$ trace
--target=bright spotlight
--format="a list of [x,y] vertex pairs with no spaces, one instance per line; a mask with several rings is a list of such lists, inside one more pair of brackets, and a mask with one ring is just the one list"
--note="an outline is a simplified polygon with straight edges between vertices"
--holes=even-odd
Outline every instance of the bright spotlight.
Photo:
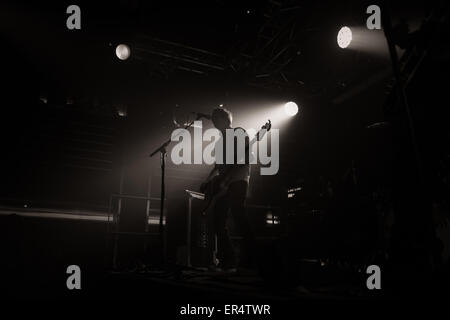
[[294,102],[287,102],[284,107],[285,111],[285,113],[289,116],[295,116],[298,112],[298,107],[296,103]]
[[346,26],[343,26],[338,33],[337,38],[337,42],[340,48],[347,48],[350,44],[352,40],[352,32],[350,28]]
[[121,44],[116,47],[116,53],[117,57],[121,60],[125,60],[129,58],[131,52],[130,47],[124,44]]

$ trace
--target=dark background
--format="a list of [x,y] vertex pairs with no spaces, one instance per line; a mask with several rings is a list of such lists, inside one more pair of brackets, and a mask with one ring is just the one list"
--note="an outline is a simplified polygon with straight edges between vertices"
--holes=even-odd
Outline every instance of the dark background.
[[[415,174],[416,167],[404,110],[393,114],[386,111],[385,102],[390,91],[387,86],[392,79],[391,63],[382,31],[372,31],[381,41],[377,50],[341,49],[336,45],[336,35],[341,25],[365,27],[367,5],[375,3],[363,1],[183,1],[78,1],[81,11],[81,30],[67,30],[65,9],[73,2],[4,2],[0,5],[1,73],[1,164],[0,203],[5,213],[16,212],[15,216],[2,214],[5,260],[18,277],[29,265],[37,265],[44,275],[36,283],[51,283],[48,292],[58,291],[65,278],[63,266],[74,261],[90,269],[93,280],[110,266],[104,223],[51,218],[27,217],[19,213],[43,209],[107,213],[111,194],[120,192],[133,195],[159,197],[159,158],[147,156],[174,130],[173,113],[209,112],[220,103],[232,111],[235,120],[245,127],[247,119],[264,108],[294,100],[300,107],[299,114],[280,127],[280,170],[276,176],[260,176],[253,167],[248,205],[281,207],[285,205],[286,189],[302,184],[310,194],[316,194],[321,176],[345,193],[346,175],[354,162],[360,174],[358,195],[369,199],[375,191],[388,193]],[[400,197],[424,197],[426,204],[441,203],[449,196],[440,176],[448,174],[449,135],[447,94],[448,82],[448,27],[446,19],[437,42],[409,85],[408,97],[414,113],[427,193],[411,193],[406,188]],[[167,209],[176,229],[184,225],[185,189],[196,190],[209,169],[206,165],[175,166],[168,161]],[[413,4],[406,1],[391,3],[393,24],[405,20],[413,32],[438,2],[426,1]],[[115,48],[120,42],[131,46],[131,57],[123,62],[116,57]],[[128,206],[130,214],[144,210],[143,203],[137,202]],[[391,120],[388,127],[366,129],[370,124]],[[171,248],[172,260],[182,236],[177,234]],[[152,204],[153,219],[158,219],[157,201]],[[253,218],[262,222],[266,213],[265,208]],[[361,251],[366,243],[353,239]],[[314,200],[305,200],[310,211]],[[126,116],[118,115],[125,109]]]

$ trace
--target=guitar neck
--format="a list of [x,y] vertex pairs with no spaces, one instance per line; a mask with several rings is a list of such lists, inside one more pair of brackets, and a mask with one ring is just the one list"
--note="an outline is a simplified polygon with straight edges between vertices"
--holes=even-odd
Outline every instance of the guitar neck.
[[[245,153],[247,153],[252,145],[257,142],[261,140],[264,136],[265,134],[268,130],[264,128],[260,130],[259,130],[253,139],[251,139],[249,143],[245,147]],[[233,167],[229,167],[225,169],[225,171],[221,174],[225,175],[229,174],[228,173],[232,168]],[[217,171],[218,173],[218,169],[216,169]]]
[[251,146],[255,143],[262,139],[267,131],[266,129],[262,129],[260,130],[259,130],[255,136],[249,143],[247,147],[247,148],[251,148],[249,147]]
[[266,132],[266,129],[262,129],[258,131],[258,132],[255,136],[245,147],[245,153],[247,153],[253,145],[254,144],[259,141],[263,138]]

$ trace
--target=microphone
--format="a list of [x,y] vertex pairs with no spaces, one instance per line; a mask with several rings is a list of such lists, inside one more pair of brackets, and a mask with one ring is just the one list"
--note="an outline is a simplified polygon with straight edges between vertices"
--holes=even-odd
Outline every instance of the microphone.
[[203,118],[210,120],[211,120],[211,115],[203,113],[195,112],[191,112],[194,114],[195,114],[197,118],[195,119],[199,120]]

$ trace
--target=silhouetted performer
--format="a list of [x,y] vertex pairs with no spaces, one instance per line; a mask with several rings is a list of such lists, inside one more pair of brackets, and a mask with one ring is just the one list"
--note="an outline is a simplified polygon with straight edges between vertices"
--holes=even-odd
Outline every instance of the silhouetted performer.
[[[236,148],[237,144],[235,138],[234,145],[234,154],[235,158],[233,164],[218,164],[216,158],[216,164],[210,176],[214,173],[219,173],[219,178],[227,169],[231,169],[227,174],[226,178],[229,183],[226,193],[217,202],[214,208],[214,230],[217,236],[218,248],[219,269],[230,272],[235,272],[238,264],[238,260],[231,242],[226,225],[228,213],[230,210],[236,226],[244,238],[243,247],[245,254],[241,254],[240,265],[246,264],[242,260],[249,263],[254,252],[254,235],[246,215],[245,204],[250,176],[249,152],[247,150],[245,164],[237,164],[236,158],[237,152]],[[212,113],[212,121],[214,125],[222,134],[223,148],[223,158],[225,163],[226,155],[226,129],[238,130],[243,128],[232,128],[232,114],[227,110],[223,108],[215,108]],[[206,184],[202,184],[201,190],[204,190]],[[245,144],[248,145],[248,138]]]

